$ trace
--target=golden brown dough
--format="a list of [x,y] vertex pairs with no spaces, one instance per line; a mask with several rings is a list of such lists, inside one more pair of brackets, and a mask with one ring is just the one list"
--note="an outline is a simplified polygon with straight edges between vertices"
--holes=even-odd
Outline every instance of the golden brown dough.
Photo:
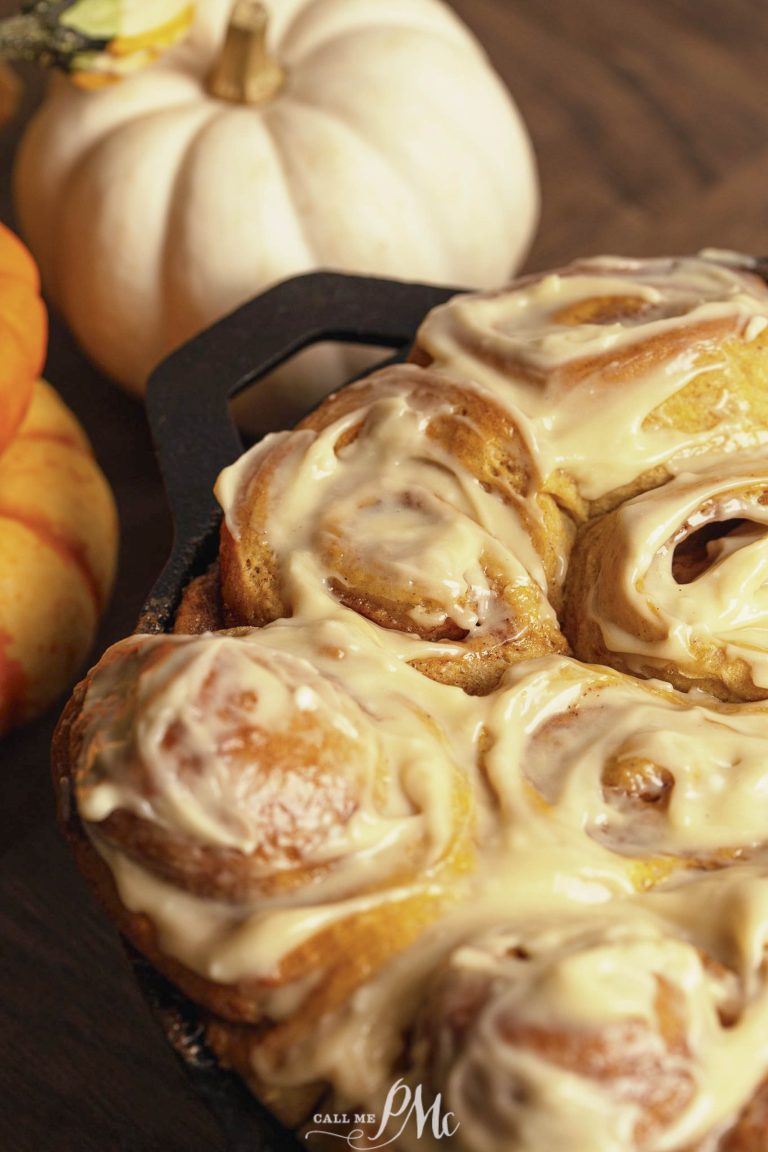
[[208,571],[196,578],[185,588],[173,622],[173,632],[179,634],[198,634],[204,632],[224,629],[223,610],[221,599],[218,561]]
[[[226,513],[221,538],[222,591],[226,623],[259,625],[303,611],[332,611],[338,603],[388,630],[404,634],[403,655],[429,676],[478,695],[491,690],[507,663],[545,652],[567,650],[555,616],[572,531],[568,520],[538,488],[538,475],[528,444],[515,419],[484,392],[444,374],[400,366],[386,370],[329,398],[291,433],[269,439],[227,472],[217,488]],[[326,598],[325,608],[306,603],[309,594]]]

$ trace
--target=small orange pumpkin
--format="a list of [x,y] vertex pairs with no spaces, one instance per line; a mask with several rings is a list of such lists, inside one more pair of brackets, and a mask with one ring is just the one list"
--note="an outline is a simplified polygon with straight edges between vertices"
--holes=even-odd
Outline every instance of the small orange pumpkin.
[[92,454],[89,444],[75,417],[45,380],[34,384],[31,404],[19,431],[0,458],[0,734],[38,714],[71,682],[90,646],[113,581],[117,549],[117,519],[111,491]]
[[40,713],[73,679],[91,643],[113,580],[117,549],[117,518],[111,491],[92,454],[87,438],[73,415],[47,382],[37,379],[46,356],[47,316],[40,296],[38,270],[29,252],[12,232],[0,224],[0,734]]

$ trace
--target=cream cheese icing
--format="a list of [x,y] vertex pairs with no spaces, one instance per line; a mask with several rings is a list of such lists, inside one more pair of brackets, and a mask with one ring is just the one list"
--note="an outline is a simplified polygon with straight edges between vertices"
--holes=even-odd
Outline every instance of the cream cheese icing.
[[[431,311],[416,336],[419,347],[436,362],[478,381],[525,414],[545,475],[563,468],[575,477],[582,495],[592,501],[631,482],[640,473],[673,460],[710,452],[716,440],[735,448],[767,442],[766,431],[744,428],[743,414],[725,402],[718,429],[685,433],[649,423],[648,416],[687,385],[717,365],[716,343],[730,336],[750,343],[763,335],[768,317],[768,291],[762,281],[743,270],[704,258],[634,260],[604,257],[578,261],[561,272],[524,279],[501,292],[459,297]],[[567,317],[587,300],[607,301],[596,320],[577,323]]]

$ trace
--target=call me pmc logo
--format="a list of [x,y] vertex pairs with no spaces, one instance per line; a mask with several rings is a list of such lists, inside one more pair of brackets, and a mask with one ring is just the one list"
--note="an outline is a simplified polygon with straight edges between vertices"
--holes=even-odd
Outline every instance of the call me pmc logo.
[[[373,1152],[396,1142],[410,1122],[414,1124],[417,1138],[421,1139],[427,1129],[436,1141],[454,1136],[460,1125],[451,1111],[443,1112],[441,1093],[437,1094],[429,1105],[425,1105],[422,1085],[417,1085],[413,1089],[399,1079],[391,1087],[387,1095],[381,1117],[377,1122],[376,1114],[360,1113],[316,1113],[311,1120],[318,1126],[305,1134],[305,1140],[314,1135],[333,1136],[343,1140],[356,1152]],[[329,1132],[327,1126],[354,1126],[349,1133]],[[369,1130],[378,1123],[374,1133]],[[392,1128],[398,1124],[396,1131]]]

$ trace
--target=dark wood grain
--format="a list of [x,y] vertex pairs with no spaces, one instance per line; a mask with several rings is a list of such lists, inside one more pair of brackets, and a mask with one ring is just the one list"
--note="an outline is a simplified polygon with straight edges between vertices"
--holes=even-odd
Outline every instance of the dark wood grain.
[[[692,251],[707,245],[768,253],[768,8],[748,0],[453,0],[453,7],[475,31],[520,105],[537,152],[542,186],[541,226],[526,263],[531,269],[556,265],[576,255],[604,252],[643,254]],[[6,740],[0,751],[0,1148],[9,1152],[220,1152],[224,1142],[207,1114],[190,1093],[133,985],[120,945],[82,887],[55,828],[48,775],[48,749],[56,708],[43,720]],[[117,495],[122,523],[122,560],[117,590],[95,650],[128,632],[167,551],[171,531],[141,407],[106,383],[83,359],[66,332],[54,317],[47,373],[84,422]],[[10,173],[15,141],[40,93],[40,81],[27,73],[28,87],[21,119],[0,134],[0,215],[11,222]],[[15,7],[9,0],[0,0],[0,15]]]
[[520,0],[454,0],[454,6],[479,36],[512,91],[528,125],[539,160],[543,198],[541,226],[527,262],[530,268],[544,268],[580,254],[615,252],[640,255],[690,251],[709,246],[756,250],[768,243],[765,176],[768,172],[768,105],[764,72],[768,12],[746,0],[726,4],[720,0],[648,0],[640,5],[627,0],[607,4],[600,0]]

